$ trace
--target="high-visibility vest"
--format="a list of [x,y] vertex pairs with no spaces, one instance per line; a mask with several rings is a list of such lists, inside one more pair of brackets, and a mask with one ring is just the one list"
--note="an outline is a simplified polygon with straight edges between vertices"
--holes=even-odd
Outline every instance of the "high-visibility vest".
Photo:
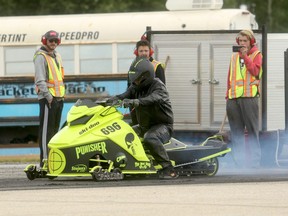
[[[56,53],[56,59],[56,60],[54,58],[49,55],[46,54],[46,53],[39,51],[41,52],[37,52],[35,56],[40,54],[44,56],[47,62],[48,68],[48,75],[47,86],[52,96],[57,97],[64,97],[65,93],[65,88],[63,80],[64,78],[64,71],[62,65],[62,60],[60,54]],[[58,67],[56,61],[57,60],[58,64]]]
[[162,64],[162,63],[157,61],[153,59],[153,61],[151,62],[154,68],[154,72],[156,72],[158,66],[161,65],[162,65],[163,69],[165,68],[164,64]]
[[[228,92],[229,99],[243,97],[254,97],[258,94],[260,90],[259,89],[260,79],[262,75],[262,65],[260,68],[259,75],[256,77],[250,74],[245,65],[245,63],[241,69],[240,64],[240,58],[239,53],[235,53],[237,54],[232,54],[232,56],[230,66],[230,75],[229,80],[230,88]],[[261,55],[260,51],[257,50],[248,57],[252,59],[252,62],[258,53]]]

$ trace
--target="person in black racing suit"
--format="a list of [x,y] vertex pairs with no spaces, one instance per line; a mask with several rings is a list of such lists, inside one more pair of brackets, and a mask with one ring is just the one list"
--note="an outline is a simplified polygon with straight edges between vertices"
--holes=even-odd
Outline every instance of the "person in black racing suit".
[[[123,100],[123,107],[133,107],[135,108],[138,124],[133,126],[133,128],[138,135],[143,138],[143,142],[145,146],[150,152],[155,159],[163,168],[158,172],[160,178],[177,178],[178,176],[175,172],[167,153],[163,145],[163,144],[168,142],[171,138],[173,130],[173,123],[174,121],[172,108],[168,92],[165,85],[157,78],[155,78],[155,74],[152,63],[147,58],[137,57],[132,64],[128,73],[129,78],[132,82],[132,85],[123,93],[112,98],[112,100]],[[135,98],[137,99],[130,99]]]

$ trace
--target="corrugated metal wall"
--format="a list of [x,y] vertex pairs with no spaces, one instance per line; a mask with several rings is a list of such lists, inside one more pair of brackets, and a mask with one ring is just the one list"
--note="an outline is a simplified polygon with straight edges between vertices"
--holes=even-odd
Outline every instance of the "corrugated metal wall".
[[[225,115],[226,109],[226,101],[225,99],[227,76],[229,64],[232,53],[232,46],[236,44],[235,38],[237,34],[233,33],[217,34],[199,34],[195,33],[191,34],[185,34],[181,33],[177,34],[152,34],[151,41],[155,51],[155,58],[164,63],[169,57],[166,68],[166,84],[169,91],[173,107],[175,118],[175,130],[219,130]],[[261,33],[257,40],[261,47]],[[225,129],[230,128],[226,119]]]

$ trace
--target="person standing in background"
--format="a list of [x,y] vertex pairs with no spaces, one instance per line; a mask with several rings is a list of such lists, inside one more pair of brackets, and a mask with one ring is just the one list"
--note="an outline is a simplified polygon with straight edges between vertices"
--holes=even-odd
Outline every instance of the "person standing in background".
[[[145,39],[141,40],[136,43],[136,47],[134,51],[134,53],[136,56],[137,57],[144,57],[148,59],[152,64],[154,68],[155,76],[155,77],[159,78],[165,85],[166,79],[165,81],[165,76],[164,65],[160,62],[155,60],[152,56],[154,53],[154,52],[148,40],[143,40]],[[128,83],[130,84],[131,81],[129,79]]]
[[[261,155],[261,150],[259,140],[259,109],[258,105],[260,89],[259,88],[260,81],[262,74],[262,55],[256,45],[256,40],[254,34],[251,30],[241,30],[236,37],[236,41],[241,47],[239,52],[233,53],[230,61],[230,65],[228,73],[226,97],[227,101],[226,106],[226,110],[231,131],[232,149],[233,156],[237,166],[241,167],[256,168],[260,167]],[[245,129],[249,135],[247,139],[245,137]],[[249,156],[246,151],[246,147],[249,147]],[[247,142],[245,144],[245,138]]]
[[[158,78],[165,84],[166,81],[165,76],[164,65],[160,62],[155,60],[152,56],[154,53],[154,52],[148,40],[147,40],[143,38],[144,39],[142,39],[136,43],[136,48],[135,46],[134,54],[136,57],[136,59],[132,62],[132,66],[134,62],[138,57],[142,57],[147,59],[152,63],[155,74],[155,77]],[[136,118],[134,108],[132,108],[130,110],[130,114],[132,123],[130,124],[135,125],[138,123]],[[128,89],[131,84],[131,81],[128,76]]]
[[39,135],[40,159],[40,170],[43,166],[45,161],[48,157],[48,144],[51,138],[57,133],[59,129],[64,100],[65,91],[64,80],[64,71],[60,54],[55,50],[61,42],[61,40],[58,32],[52,30],[47,32],[43,35],[41,40],[42,46],[35,52],[33,61],[35,69],[35,85],[39,103],[40,110],[39,115],[39,119],[40,123],[39,128]]

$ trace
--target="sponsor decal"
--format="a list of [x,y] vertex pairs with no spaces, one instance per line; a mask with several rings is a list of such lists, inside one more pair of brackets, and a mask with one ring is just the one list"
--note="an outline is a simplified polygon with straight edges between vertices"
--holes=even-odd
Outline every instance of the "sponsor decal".
[[133,133],[128,133],[125,138],[125,142],[127,146],[127,148],[131,150],[133,155],[136,155],[136,151],[134,145],[138,145],[135,143],[134,144],[135,138],[135,137]]
[[71,170],[72,172],[83,173],[87,170],[87,166],[84,164],[77,164],[79,165],[72,166]]
[[151,168],[151,163],[149,162],[135,162],[135,167],[137,168],[138,167],[140,169],[144,169]]
[[126,167],[127,159],[125,154],[118,156],[115,161],[117,162],[114,164],[121,168],[125,168]]
[[81,130],[79,133],[79,135],[81,135],[91,129],[100,124],[98,123],[100,122],[96,122],[94,123],[89,125],[89,126],[82,129]]
[[122,161],[120,160],[125,160],[126,158],[126,156],[124,155],[120,155],[122,156],[118,156],[116,159],[116,163],[117,161],[118,163]]
[[81,146],[75,148],[77,160],[78,159],[81,157],[79,156],[83,156],[88,153],[95,152],[101,152],[103,154],[108,153],[106,147],[106,143],[104,142],[97,142],[99,143],[95,143]]
[[49,172],[52,174],[61,174],[64,169],[66,165],[66,158],[64,154],[61,150],[57,149],[51,149],[49,152],[48,162]]

